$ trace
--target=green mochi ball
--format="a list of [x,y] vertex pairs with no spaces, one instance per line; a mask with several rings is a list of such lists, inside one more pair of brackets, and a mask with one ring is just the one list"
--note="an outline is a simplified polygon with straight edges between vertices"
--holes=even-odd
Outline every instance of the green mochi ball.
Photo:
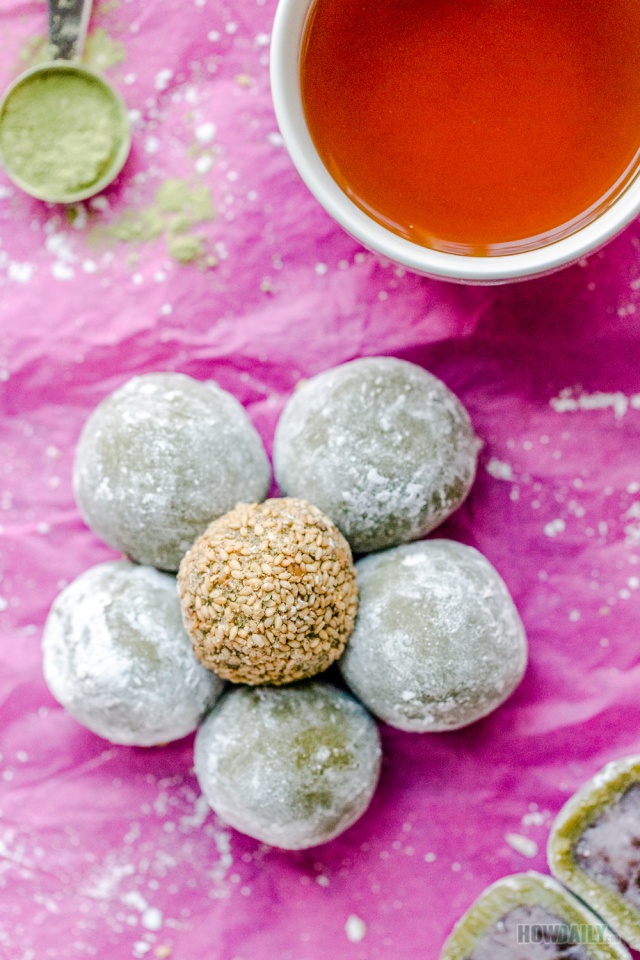
[[348,686],[374,714],[396,728],[417,732],[453,730],[472,723],[494,710],[511,694],[523,676],[527,659],[527,642],[522,622],[503,580],[489,562],[475,549],[450,540],[433,540],[396,547],[364,558],[356,564],[360,601],[354,631],[339,664]]
[[168,372],[147,374],[134,377],[100,403],[86,422],[77,446],[73,480],[77,503],[88,526],[111,546],[139,562],[174,572],[183,556],[210,523],[242,501],[252,502],[264,499],[270,483],[270,466],[259,436],[239,402],[213,382],[199,382],[186,375]]
[[312,682],[284,687],[236,688],[227,692],[199,730],[195,745],[195,770],[202,790],[215,813],[237,830],[271,845],[291,850],[311,847],[335,838],[355,822],[366,810],[376,787],[381,763],[381,747],[375,722],[353,698],[331,686]]
[[78,722],[100,736],[118,744],[148,746],[170,742],[192,733],[223,690],[222,681],[198,662],[183,626],[175,578],[152,568],[111,560],[88,569],[67,586],[54,602],[46,622],[43,637],[43,669],[46,682],[53,696]]
[[301,384],[287,403],[277,426],[274,443],[274,472],[284,495],[305,498],[317,506],[335,522],[356,553],[373,551],[422,537],[441,523],[465,500],[475,476],[479,443],[465,408],[443,382],[417,365],[389,357],[358,359],[324,372]]

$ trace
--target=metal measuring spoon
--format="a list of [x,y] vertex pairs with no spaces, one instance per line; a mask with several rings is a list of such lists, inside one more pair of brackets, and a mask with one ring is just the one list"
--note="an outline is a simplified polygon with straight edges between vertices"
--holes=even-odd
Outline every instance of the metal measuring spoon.
[[53,60],[80,60],[84,46],[92,5],[92,0],[48,0],[49,28],[49,42],[52,49],[51,54]]
[[125,103],[107,81],[97,73],[79,63],[83,48],[93,0],[48,0],[50,61],[22,73],[9,87],[0,103],[0,158],[6,172],[16,185],[36,198],[52,202],[71,203],[93,196],[112,182],[125,164],[131,145],[130,125]]

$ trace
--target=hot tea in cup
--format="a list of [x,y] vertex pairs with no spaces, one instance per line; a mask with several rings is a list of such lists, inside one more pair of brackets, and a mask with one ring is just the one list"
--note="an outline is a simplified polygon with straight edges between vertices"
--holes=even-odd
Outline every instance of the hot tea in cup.
[[314,0],[305,29],[300,64],[302,100],[309,131],[327,170],[345,193],[374,219],[409,241],[441,251],[475,255],[492,255],[535,248],[574,231],[595,217],[622,191],[636,171],[640,146],[640,2],[630,0]]
[[496,283],[538,275],[571,263],[605,243],[640,213],[640,0],[279,0],[272,37],[271,80],[277,119],[291,158],[316,198],[343,227],[366,246],[421,274],[473,283]]

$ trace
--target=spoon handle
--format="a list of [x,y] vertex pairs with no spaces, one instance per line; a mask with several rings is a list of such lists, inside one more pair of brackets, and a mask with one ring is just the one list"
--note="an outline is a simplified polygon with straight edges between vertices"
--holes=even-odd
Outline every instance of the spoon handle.
[[83,48],[93,0],[48,0],[49,20],[49,41],[52,48],[52,58],[66,60],[80,60]]

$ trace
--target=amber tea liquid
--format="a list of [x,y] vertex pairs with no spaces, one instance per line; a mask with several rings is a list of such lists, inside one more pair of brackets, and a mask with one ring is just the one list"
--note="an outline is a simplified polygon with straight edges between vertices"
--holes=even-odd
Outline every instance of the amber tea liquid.
[[487,255],[524,251],[565,236],[596,217],[621,192],[637,171],[640,149],[640,0],[315,0],[305,29],[301,61],[302,98],[310,133],[325,165],[342,190],[369,215],[398,234],[424,246],[448,252]]

